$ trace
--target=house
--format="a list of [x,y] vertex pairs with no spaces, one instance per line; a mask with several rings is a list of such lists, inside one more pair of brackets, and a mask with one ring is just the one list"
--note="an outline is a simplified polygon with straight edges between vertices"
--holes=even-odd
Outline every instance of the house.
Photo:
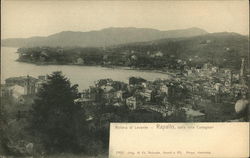
[[12,91],[12,96],[16,98],[18,98],[22,96],[23,95],[25,95],[25,88],[21,86],[17,85],[15,85],[8,88]]
[[230,69],[224,69],[224,73],[230,75],[232,72]]
[[121,99],[122,101],[123,97],[123,93],[120,89],[119,91],[116,91],[114,97],[117,99]]
[[144,98],[145,98],[145,101],[148,102],[151,100],[151,96],[152,90],[147,89],[143,92],[138,93]]
[[17,85],[23,86],[25,85],[27,81],[34,82],[38,81],[37,80],[37,79],[28,75],[28,76],[13,77],[8,78],[5,80],[5,84],[9,86],[12,85],[19,84]]
[[217,73],[219,70],[219,68],[215,66],[211,68],[212,72]]
[[187,75],[189,76],[193,75],[193,70],[187,70]]
[[44,81],[45,81],[47,80],[47,76],[41,75],[37,77],[39,78],[37,79]]
[[155,53],[155,56],[158,57],[162,57],[163,55],[164,54],[160,51],[159,51]]
[[202,71],[200,68],[196,68],[196,72],[199,73],[203,72]]
[[184,61],[180,59],[177,59],[177,63],[180,64],[184,64]]
[[167,95],[168,95],[169,89],[166,85],[162,85],[161,84],[160,89],[161,92],[166,94]]
[[237,81],[239,81],[240,77],[240,75],[238,74],[232,74],[232,80]]
[[132,55],[131,57],[132,58],[130,59],[137,60],[137,56],[136,55]]
[[40,55],[41,56],[46,58],[49,57],[46,51],[42,51]]
[[103,60],[107,60],[108,59],[108,55],[104,55],[103,58]]
[[83,59],[79,57],[78,59],[77,57],[77,61],[76,59],[75,64],[84,64],[84,60]]
[[24,100],[23,96],[26,95],[25,91],[25,87],[23,87],[18,85],[14,85],[9,87],[8,88],[11,95],[17,102],[22,103],[24,102]]
[[132,96],[126,99],[126,104],[130,110],[135,110],[136,109],[136,105],[137,101],[136,103],[136,98]]
[[222,85],[220,83],[216,83],[214,86],[215,90],[219,92],[221,88]]
[[35,85],[35,93],[37,93],[38,92],[41,87],[42,89],[42,86],[45,82],[41,80],[41,81],[36,82]]
[[93,100],[88,98],[77,98],[79,99],[75,99],[74,102],[74,103],[78,103],[81,104],[82,107],[90,105],[93,105]]
[[146,82],[142,82],[141,84],[145,89],[147,87],[147,83]]
[[19,52],[19,58],[25,57],[29,56],[29,54],[25,52]]
[[211,69],[212,68],[212,64],[210,63],[206,63],[203,65],[203,69],[208,70],[206,69]]
[[32,95],[36,93],[36,84],[39,80],[35,78],[28,75],[27,76],[15,77],[7,78],[5,81],[6,85],[9,86],[20,85],[18,86],[24,87],[25,92],[24,92],[25,94],[23,95]]
[[40,55],[39,60],[43,62],[44,61],[48,58],[49,58],[49,57],[46,51],[42,51]]
[[152,57],[154,58],[155,57],[162,57],[163,55],[164,54],[160,51],[156,51],[158,52],[155,52],[149,56]]

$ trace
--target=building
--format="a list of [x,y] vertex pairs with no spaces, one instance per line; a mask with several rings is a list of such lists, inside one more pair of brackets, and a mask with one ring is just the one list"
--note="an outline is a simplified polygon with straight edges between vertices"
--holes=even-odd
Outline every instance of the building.
[[16,77],[12,77],[5,80],[6,85],[8,86],[12,86],[17,85],[23,87],[24,87],[24,95],[32,95],[36,93],[36,86],[37,88],[36,84],[38,81],[39,80],[35,78],[28,75],[26,76]]
[[159,51],[155,53],[155,57],[162,57],[163,55],[164,54],[160,51]]
[[23,95],[25,95],[25,88],[21,86],[18,85],[14,85],[9,87],[8,88],[14,98],[17,99]]
[[17,85],[17,84],[9,86],[5,85],[1,85],[1,97],[11,97],[15,100],[12,101],[15,101],[19,103],[23,103],[24,101],[24,95],[26,95],[25,92],[25,87]]
[[211,68],[211,69],[213,73],[217,73],[219,70],[219,68],[215,66]]
[[232,75],[233,77],[232,72],[230,69],[225,69],[224,71],[226,79],[225,82],[225,86],[229,87],[230,86],[232,85],[232,79],[233,79]]
[[126,104],[130,110],[135,110],[136,109],[136,105],[137,101],[136,103],[136,98],[132,96],[126,99]]
[[169,92],[169,88],[165,85],[162,85],[160,86],[160,90],[163,94],[164,92],[167,96]]
[[203,69],[208,70],[206,69],[211,69],[212,68],[212,64],[210,63],[206,63],[203,65]]
[[136,55],[132,55],[131,58],[133,60],[137,60],[137,56]]
[[216,83],[214,86],[215,90],[215,95],[214,93],[215,97],[215,103],[220,103],[221,101],[221,92],[222,94],[221,89],[222,85],[220,83]]
[[45,83],[47,79],[46,76],[39,76],[39,79],[37,79],[28,75],[29,76],[14,77],[8,78],[5,80],[5,84],[1,85],[1,96],[11,96],[15,99],[21,98],[21,96],[29,95],[33,95],[38,92],[38,88],[39,90],[44,82]]
[[79,99],[75,99],[74,102],[74,103],[78,103],[81,104],[82,107],[86,106],[93,105],[93,100],[88,98],[77,98]]
[[242,84],[246,84],[246,77],[245,79],[246,75],[245,77],[246,73],[245,70],[246,72],[245,67],[245,58],[242,58],[241,66],[240,73],[240,83]]
[[120,89],[119,91],[116,91],[114,97],[117,99],[122,100],[123,98],[123,93]]
[[187,75],[190,76],[194,74],[193,71],[194,70],[187,70]]
[[142,96],[145,100],[147,102],[151,101],[151,96],[152,90],[147,89],[144,91],[139,93],[141,97]]
[[160,51],[158,51],[153,53],[149,56],[153,58],[158,57],[163,57],[163,53]]
[[83,59],[79,57],[78,59],[77,57],[77,61],[76,59],[75,64],[84,64],[84,60]]
[[145,88],[147,88],[147,83],[146,82],[142,82],[141,85]]
[[47,79],[47,76],[43,75],[38,76],[38,79],[44,81],[48,80]]

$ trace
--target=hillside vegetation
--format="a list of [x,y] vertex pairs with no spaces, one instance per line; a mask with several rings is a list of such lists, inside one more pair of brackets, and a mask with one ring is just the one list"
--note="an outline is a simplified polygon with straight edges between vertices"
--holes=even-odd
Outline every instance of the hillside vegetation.
[[156,40],[148,42],[140,42],[113,46],[102,48],[104,47],[38,47],[22,48],[18,49],[18,53],[20,53],[19,61],[48,64],[68,64],[91,65],[121,66],[126,66],[150,69],[173,68],[173,69],[182,67],[183,65],[194,66],[202,65],[207,62],[214,64],[215,66],[239,69],[241,61],[241,58],[247,58],[248,54],[248,43],[249,41],[247,36],[243,36],[235,33],[229,33],[225,32],[223,33],[214,33],[192,37]]

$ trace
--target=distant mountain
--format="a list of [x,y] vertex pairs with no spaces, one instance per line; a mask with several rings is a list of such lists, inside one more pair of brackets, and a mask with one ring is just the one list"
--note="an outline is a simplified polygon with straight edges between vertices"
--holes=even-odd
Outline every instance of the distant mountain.
[[144,28],[136,28],[132,27],[124,28],[118,28],[113,27],[95,31],[83,32],[65,31],[58,33],[45,37],[18,38],[14,38],[4,39],[1,42],[3,46],[22,47],[27,46],[31,47],[34,46],[63,46],[61,47],[70,46],[93,47],[98,47],[129,43],[134,42],[142,42],[155,40],[160,39],[168,38],[189,37],[207,34],[205,30],[198,28],[193,27],[193,28],[175,30],[163,31],[158,30],[154,29]]

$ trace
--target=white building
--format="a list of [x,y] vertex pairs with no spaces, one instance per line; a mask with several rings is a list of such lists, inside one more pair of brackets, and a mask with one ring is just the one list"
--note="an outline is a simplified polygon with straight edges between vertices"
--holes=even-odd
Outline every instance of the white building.
[[10,86],[9,89],[11,92],[12,96],[16,99],[20,98],[22,95],[25,95],[25,88],[21,86],[17,85],[12,85],[14,86]]
[[127,98],[126,100],[126,104],[130,110],[135,110],[136,108],[136,98],[132,96],[132,97]]

